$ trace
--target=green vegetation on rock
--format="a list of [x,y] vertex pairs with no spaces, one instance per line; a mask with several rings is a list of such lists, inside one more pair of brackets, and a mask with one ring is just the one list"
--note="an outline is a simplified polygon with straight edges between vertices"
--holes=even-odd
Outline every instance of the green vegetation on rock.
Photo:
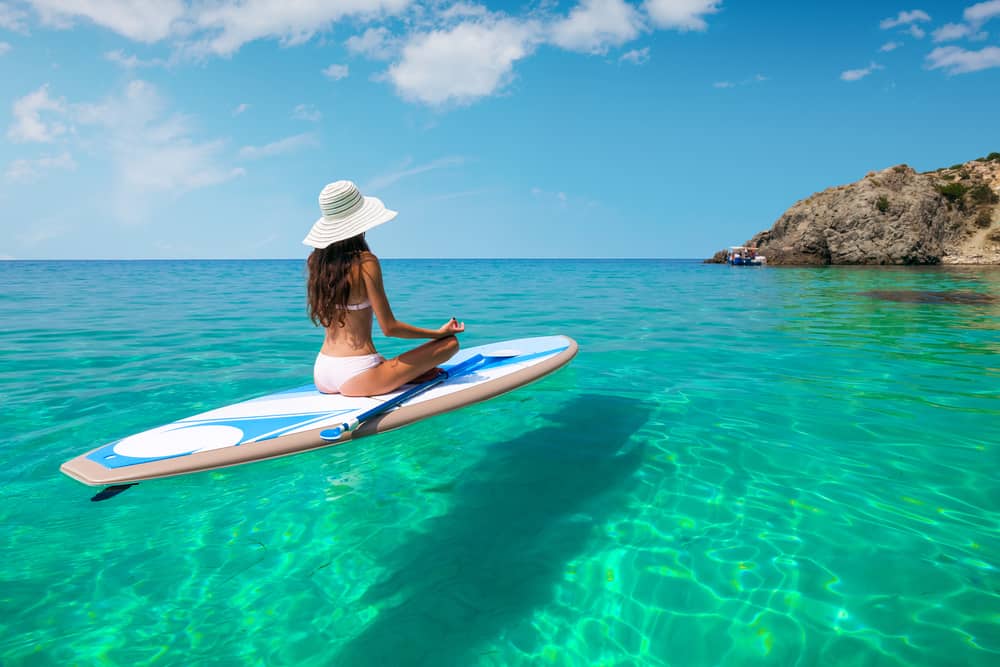
[[968,190],[971,199],[975,204],[986,205],[994,204],[1000,201],[1000,197],[986,184],[979,184]]
[[950,183],[942,185],[938,185],[937,189],[939,193],[950,201],[957,202],[961,200],[969,189],[966,186],[960,183]]

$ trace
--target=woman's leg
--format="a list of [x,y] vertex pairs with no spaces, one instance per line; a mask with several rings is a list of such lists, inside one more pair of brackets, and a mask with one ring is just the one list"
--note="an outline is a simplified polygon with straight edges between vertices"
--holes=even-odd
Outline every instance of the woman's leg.
[[369,396],[387,393],[426,373],[453,356],[460,349],[456,336],[449,336],[433,340],[349,379],[340,386],[340,393],[347,396]]

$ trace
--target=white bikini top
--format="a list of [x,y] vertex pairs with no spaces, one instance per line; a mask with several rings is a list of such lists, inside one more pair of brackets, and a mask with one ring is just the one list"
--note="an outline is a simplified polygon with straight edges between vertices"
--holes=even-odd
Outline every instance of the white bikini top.
[[353,304],[348,304],[344,307],[346,310],[355,311],[363,310],[371,307],[370,299],[365,299],[364,301]]

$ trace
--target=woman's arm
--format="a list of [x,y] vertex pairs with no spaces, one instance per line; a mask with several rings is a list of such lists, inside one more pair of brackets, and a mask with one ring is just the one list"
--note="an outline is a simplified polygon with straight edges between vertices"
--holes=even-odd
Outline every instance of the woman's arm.
[[396,319],[392,311],[385,293],[380,265],[376,257],[370,253],[365,253],[361,263],[361,269],[369,300],[383,334],[390,337],[405,338],[440,338],[464,331],[464,324],[458,322],[453,319],[438,329],[429,329],[416,327]]

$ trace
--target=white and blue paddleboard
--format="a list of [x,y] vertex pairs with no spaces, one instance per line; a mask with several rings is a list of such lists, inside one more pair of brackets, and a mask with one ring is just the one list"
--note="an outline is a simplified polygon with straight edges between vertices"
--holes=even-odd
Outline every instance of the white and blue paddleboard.
[[322,394],[312,385],[260,397],[189,417],[112,442],[62,464],[61,471],[88,485],[120,484],[202,471],[288,455],[398,428],[422,419],[500,395],[545,376],[569,362],[577,352],[577,343],[566,336],[549,336],[506,341],[462,350],[442,367],[447,370],[478,354],[486,358],[473,372],[452,377],[387,412],[364,422],[357,430],[345,432],[334,440],[324,439],[330,428],[347,422],[401,394],[403,390],[375,397],[348,397],[337,394]]

